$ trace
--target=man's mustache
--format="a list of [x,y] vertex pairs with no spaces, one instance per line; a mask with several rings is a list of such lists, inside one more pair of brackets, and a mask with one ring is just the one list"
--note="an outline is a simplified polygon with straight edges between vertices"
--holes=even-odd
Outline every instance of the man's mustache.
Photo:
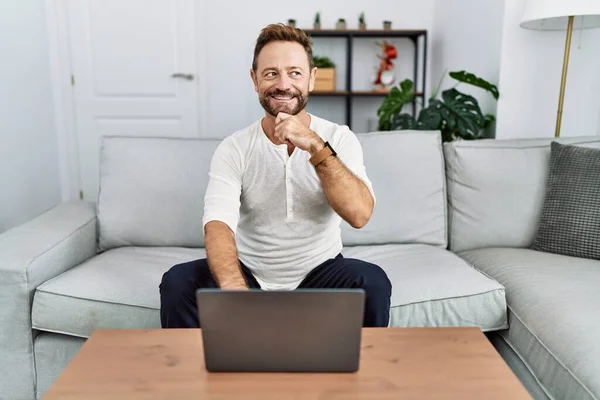
[[267,92],[266,93],[267,96],[281,96],[294,97],[298,97],[300,93],[289,90],[283,90],[275,89]]

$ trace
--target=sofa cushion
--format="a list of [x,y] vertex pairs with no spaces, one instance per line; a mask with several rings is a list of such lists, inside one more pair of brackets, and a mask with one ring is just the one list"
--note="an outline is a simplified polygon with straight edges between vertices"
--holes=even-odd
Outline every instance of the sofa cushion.
[[443,247],[447,247],[445,176],[441,139],[439,132],[423,132],[400,131],[398,132],[380,132],[356,135],[362,146],[366,171],[373,185],[377,201],[371,218],[367,225],[359,230],[353,228],[344,222],[342,226],[342,239],[345,246],[380,244],[420,243]]
[[[203,247],[202,215],[210,161],[221,139],[146,138],[132,137],[103,137],[100,164],[100,189],[98,197],[99,251],[126,246],[188,247]],[[377,203],[373,216],[367,225],[359,231],[342,222],[342,238],[346,245],[398,243],[423,243],[443,247],[447,246],[445,180],[443,156],[439,132],[403,132],[381,132],[357,135],[363,148],[365,166],[376,191]]]
[[549,175],[547,191],[542,210],[540,224],[531,248],[535,250],[576,257],[588,258],[600,260],[600,149],[593,149],[552,143]]
[[477,271],[456,255],[441,248],[425,245],[382,245],[380,246],[361,246],[344,248],[344,256],[350,258],[358,258],[378,265],[385,270],[392,284],[390,327],[441,327],[476,326],[485,331],[507,328],[506,306],[504,289],[500,284]]
[[[132,247],[111,250],[45,283],[38,288],[34,299],[32,315],[34,328],[39,330],[88,337],[95,328],[160,328],[159,308],[160,304],[158,287],[163,273],[175,264],[205,257],[204,249],[160,248],[137,248]],[[503,287],[472,268],[457,256],[443,249],[426,245],[384,245],[379,246],[360,246],[343,249],[345,257],[360,258],[380,265],[388,274],[393,286],[391,318],[391,326],[477,326],[485,331],[506,328],[506,311]]]
[[83,337],[89,337],[93,330],[100,328],[160,328],[159,308],[160,308],[159,286],[163,273],[176,264],[206,257],[204,249],[164,248],[143,248],[129,247],[107,251],[39,286],[35,294],[32,312],[32,324],[35,329]]
[[[449,213],[449,239],[450,249],[456,252],[486,247],[511,247],[530,248],[539,223],[546,187],[550,155],[550,144],[554,139],[544,139],[494,140],[460,141],[444,144],[444,150],[446,163]],[[561,143],[600,148],[600,137],[558,138]]]
[[539,252],[527,249],[490,248],[463,252],[459,255],[505,286],[510,318],[510,329],[502,333],[508,343],[529,367],[552,399],[600,399],[600,348],[597,337],[600,330],[600,314],[597,309],[600,302],[600,261],[584,259]]
[[205,191],[208,181],[208,173],[212,156],[220,140],[199,139],[103,137],[100,165],[100,189],[97,206],[99,230],[99,249],[104,250],[123,246],[204,247],[202,221]]

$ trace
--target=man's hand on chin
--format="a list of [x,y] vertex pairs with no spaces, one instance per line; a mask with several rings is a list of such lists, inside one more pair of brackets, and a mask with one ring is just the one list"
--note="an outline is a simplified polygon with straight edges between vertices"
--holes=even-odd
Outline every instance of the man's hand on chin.
[[321,150],[324,146],[324,141],[315,133],[306,126],[295,116],[281,112],[276,116],[275,127],[275,139],[279,141],[282,144],[288,144],[290,143],[301,150],[308,151],[311,155]]

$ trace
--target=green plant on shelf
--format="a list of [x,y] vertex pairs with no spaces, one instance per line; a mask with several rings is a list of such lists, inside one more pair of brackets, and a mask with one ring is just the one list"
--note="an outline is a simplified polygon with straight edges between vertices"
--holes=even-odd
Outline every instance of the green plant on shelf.
[[359,16],[358,22],[361,24],[365,24],[365,13],[363,12],[361,12]]
[[320,24],[321,21],[320,16],[320,12],[317,12],[315,15],[314,19],[314,23],[316,24]]
[[382,131],[395,130],[434,130],[441,131],[443,141],[447,142],[459,139],[471,140],[484,138],[489,127],[495,120],[494,114],[483,115],[476,98],[460,92],[455,88],[461,83],[466,83],[482,89],[491,94],[497,100],[499,96],[499,92],[496,86],[473,74],[465,71],[449,72],[450,77],[459,82],[453,87],[441,92],[441,99],[437,98],[444,76],[440,81],[437,88],[430,97],[428,105],[421,110],[417,118],[407,113],[401,112],[404,106],[415,101],[415,94],[412,80],[407,79],[399,83],[398,87],[393,87],[390,92],[384,99],[377,112],[379,118],[378,129]]
[[318,56],[316,54],[313,58],[315,67],[320,68],[335,68],[335,64],[329,57],[325,56]]

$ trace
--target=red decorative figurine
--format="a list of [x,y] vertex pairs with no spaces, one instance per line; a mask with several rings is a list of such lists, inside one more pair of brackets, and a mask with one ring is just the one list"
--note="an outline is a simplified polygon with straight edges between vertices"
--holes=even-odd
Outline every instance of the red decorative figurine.
[[386,86],[393,84],[395,80],[395,75],[393,71],[394,67],[392,60],[397,59],[397,51],[396,47],[387,41],[382,41],[384,42],[376,44],[383,49],[383,56],[378,54],[378,57],[381,61],[378,69],[376,78],[374,84],[380,86],[379,90],[387,90]]

